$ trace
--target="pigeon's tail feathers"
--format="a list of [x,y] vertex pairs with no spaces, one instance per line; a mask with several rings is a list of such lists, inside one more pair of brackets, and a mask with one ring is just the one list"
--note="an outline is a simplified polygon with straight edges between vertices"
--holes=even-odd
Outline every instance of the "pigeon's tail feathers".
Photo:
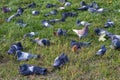
[[76,33],[78,33],[78,30],[74,29],[72,30]]

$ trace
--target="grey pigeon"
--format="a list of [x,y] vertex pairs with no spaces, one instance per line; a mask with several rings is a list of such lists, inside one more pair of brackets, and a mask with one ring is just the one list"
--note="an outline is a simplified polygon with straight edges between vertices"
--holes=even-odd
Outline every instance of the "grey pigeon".
[[50,46],[50,40],[46,39],[47,38],[40,39],[36,38],[36,39],[32,41],[34,42],[41,46]]
[[19,61],[28,60],[32,58],[39,58],[40,56],[39,55],[31,54],[32,53],[23,52],[19,50],[16,51],[17,60]]
[[114,22],[109,19],[108,20],[105,24],[104,27],[106,28],[114,26]]
[[114,36],[112,39],[110,47],[113,49],[120,49],[120,40]]
[[53,65],[55,68],[59,68],[65,64],[69,61],[68,56],[64,53],[61,54],[57,57],[55,59]]

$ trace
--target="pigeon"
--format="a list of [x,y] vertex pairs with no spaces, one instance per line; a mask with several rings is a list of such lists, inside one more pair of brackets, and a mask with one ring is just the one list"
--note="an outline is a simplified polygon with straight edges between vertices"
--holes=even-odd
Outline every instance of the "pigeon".
[[49,20],[49,23],[52,23],[61,22],[61,19],[53,19]]
[[42,24],[44,27],[48,27],[53,26],[46,20],[42,20]]
[[66,36],[66,33],[67,31],[60,28],[58,28],[58,29],[55,33],[54,31],[54,35],[61,36]]
[[69,61],[68,56],[64,53],[61,54],[57,57],[55,59],[53,65],[55,68],[59,68],[65,64]]
[[39,55],[35,55],[30,53],[19,51],[21,50],[17,50],[16,52],[17,60],[20,61],[28,60],[32,58],[39,58],[41,56]]
[[71,40],[70,45],[72,49],[73,52],[76,52],[77,50],[82,48],[83,47],[87,47],[92,43],[90,42],[78,42],[74,40]]
[[23,46],[22,46],[21,42],[16,42],[18,43],[14,43],[13,46],[12,44],[8,51],[8,54],[15,54],[17,50],[23,50]]
[[28,24],[24,23],[22,19],[20,19],[15,23],[18,25],[22,27],[26,27],[27,25]]
[[43,75],[47,74],[47,68],[37,67],[39,66],[34,66],[27,64],[23,64],[19,66],[19,72],[20,74],[25,76],[37,74],[35,75]]
[[96,2],[92,2],[89,6],[95,9],[99,9],[99,7],[97,3]]
[[77,26],[81,26],[79,25],[85,26],[89,26],[91,24],[85,21],[81,21],[77,19],[76,22]]
[[94,13],[98,10],[92,7],[89,7],[88,10],[89,12]]
[[114,35],[116,34],[112,35],[111,34],[111,39],[113,39],[115,37],[120,40],[120,35]]
[[80,38],[87,36],[88,32],[88,26],[85,26],[84,28],[80,30],[74,29],[73,30],[79,37]]
[[65,2],[64,7],[66,7],[71,6],[71,2]]
[[120,41],[117,37],[113,36],[110,47],[113,49],[120,49]]
[[87,5],[85,1],[81,1],[80,4],[81,7],[76,10],[84,11],[88,10],[89,6]]
[[5,13],[11,12],[11,8],[8,8],[7,6],[3,6],[5,7],[2,7],[2,12]]
[[46,8],[50,8],[58,6],[57,5],[49,3],[47,3]]
[[50,10],[50,14],[55,15],[59,12],[56,10],[52,10],[51,12]]
[[105,9],[104,8],[100,8],[96,2],[92,2],[89,6],[88,11],[92,13],[101,13],[105,11]]
[[79,49],[81,49],[81,46],[78,41],[77,43],[75,40],[71,40],[70,45],[72,49],[73,52],[75,52]]
[[36,32],[31,32],[26,34],[25,33],[24,38],[29,37],[31,38],[37,34],[39,33]]
[[62,14],[62,18],[66,19],[68,17],[73,17],[77,16],[77,13],[75,12],[63,12]]
[[102,45],[100,49],[97,51],[96,55],[101,56],[103,56],[105,53],[107,49],[106,49],[105,45]]
[[103,34],[104,34],[108,37],[111,37],[113,34],[103,29],[97,28],[95,28],[94,32],[99,36]]
[[36,7],[36,3],[34,2],[30,3],[32,4],[27,5],[26,9],[27,8],[35,8]]
[[63,3],[67,2],[67,0],[58,0],[58,1]]
[[106,28],[114,26],[114,22],[109,19],[108,20],[105,24],[104,27]]
[[85,1],[81,1],[80,4],[82,6],[86,6],[87,5]]
[[16,12],[17,16],[19,16],[23,14],[24,10],[23,8],[19,7],[18,6],[17,13]]
[[34,43],[35,41],[38,45],[43,46],[50,46],[50,41],[49,40],[45,38],[41,39],[35,38],[37,39],[33,40]]
[[39,11],[35,10],[33,10],[32,13],[34,15],[39,15],[41,13]]
[[78,48],[82,47],[86,47],[90,45],[92,43],[90,42],[78,42],[74,40],[71,40],[70,45],[71,43],[71,47],[73,47],[75,45],[79,46],[78,47]]
[[6,19],[7,22],[9,22],[15,17],[19,16],[23,14],[24,10],[23,8],[19,7],[17,10],[17,12],[9,17],[9,18]]

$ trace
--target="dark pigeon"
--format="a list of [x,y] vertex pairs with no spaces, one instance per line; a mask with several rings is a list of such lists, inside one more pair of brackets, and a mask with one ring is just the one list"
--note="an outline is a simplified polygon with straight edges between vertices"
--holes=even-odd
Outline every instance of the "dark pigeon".
[[114,26],[114,22],[109,19],[108,20],[105,24],[104,27],[106,28]]
[[103,56],[105,53],[107,49],[106,49],[105,45],[102,45],[100,49],[97,51],[96,55]]
[[23,47],[21,43],[19,42],[17,43],[16,43],[10,46],[10,49],[8,50],[8,54],[15,54],[17,50],[23,50]]
[[120,40],[115,36],[113,36],[110,47],[113,49],[120,49]]
[[23,8],[19,7],[17,10],[17,12],[9,17],[9,18],[6,19],[7,22],[10,22],[14,17],[21,16],[23,14],[24,10]]
[[34,66],[26,64],[22,64],[24,65],[20,65],[19,68],[19,73],[22,75],[26,76],[31,75],[35,75],[33,74],[38,75],[43,75],[47,74],[47,68],[37,67],[39,66]]
[[33,13],[31,14],[35,15],[39,15],[41,13],[39,11],[35,10],[31,12]]
[[68,62],[69,60],[66,54],[62,53],[63,54],[59,54],[61,55],[55,58],[53,66],[56,68],[59,68]]
[[36,7],[36,3],[34,2],[30,3],[32,4],[27,5],[27,8],[35,8]]
[[77,12],[63,12],[62,15],[62,19],[66,19],[68,17],[74,17],[78,15]]
[[54,33],[55,35],[60,36],[66,36],[66,33],[67,31],[60,28],[57,28],[59,29],[55,32]]
[[80,7],[76,10],[84,11],[88,10],[89,6],[87,5],[85,1],[81,1],[80,3]]
[[58,6],[57,5],[49,3],[47,3],[46,8],[50,8]]

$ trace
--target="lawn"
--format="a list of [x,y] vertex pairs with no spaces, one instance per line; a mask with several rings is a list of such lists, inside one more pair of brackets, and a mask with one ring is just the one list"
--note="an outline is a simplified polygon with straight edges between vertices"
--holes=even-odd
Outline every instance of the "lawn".
[[[8,13],[2,13],[0,10],[0,80],[39,80],[43,79],[48,80],[119,80],[120,78],[120,51],[116,50],[110,48],[111,41],[107,40],[103,42],[99,42],[98,40],[98,36],[94,33],[94,29],[98,27],[104,29],[103,25],[104,26],[105,22],[109,19],[110,19],[115,22],[115,26],[109,28],[105,28],[108,31],[115,34],[120,34],[120,17],[119,19],[120,13],[116,11],[120,9],[120,1],[118,0],[95,0],[101,8],[102,7],[109,11],[107,11],[103,13],[93,13],[93,14],[87,11],[80,11],[76,10],[80,5],[81,0],[69,0],[72,4],[71,6],[66,8],[66,10],[59,10],[57,15],[53,15],[46,17],[42,16],[46,13],[57,8],[46,8],[46,4],[49,3],[57,4],[59,6],[63,5],[57,0],[0,0],[0,8],[4,6],[9,6],[12,10],[12,11]],[[31,59],[28,61],[24,61],[18,62],[14,56],[12,55],[8,55],[7,52],[11,44],[18,42],[19,40],[22,44],[25,52],[29,52],[35,54],[39,54],[43,57],[37,60],[35,59]],[[19,65],[23,65],[21,64],[29,64],[42,67],[48,68],[48,72],[49,71],[47,75],[43,75],[23,76],[19,74],[18,69]],[[52,19],[61,18],[61,13],[65,11],[74,11],[78,13],[78,16],[74,17],[71,17],[67,18],[65,22],[61,22],[53,24],[53,27],[47,28],[43,27],[41,23],[41,21],[45,19],[46,20]],[[23,35],[30,32],[38,32],[38,34],[33,38],[47,38],[53,43],[55,43],[48,47],[42,47],[34,43],[32,43],[27,37],[24,41],[23,39]],[[76,24],[76,19],[87,21],[91,23],[91,25],[89,28],[89,33],[87,37],[80,39],[78,37],[72,30],[73,29],[82,29],[83,27],[84,26],[79,26],[79,28]],[[52,72],[54,59],[60,54],[63,53],[63,52],[68,55],[70,61],[59,69],[53,71]],[[37,8],[33,8],[25,9],[24,13],[20,16],[13,19],[9,22],[5,22],[5,18],[7,18],[16,12],[18,6],[24,7],[29,4],[33,2],[33,1],[37,4]],[[71,40],[75,40],[80,42],[91,41],[93,41],[92,42],[91,46],[84,48],[77,52],[72,52],[71,48],[70,47],[70,42]],[[106,46],[107,50],[104,56],[95,56],[96,52],[100,47],[100,46],[104,44]],[[57,37],[59,36],[54,36],[53,32],[57,30],[59,28],[61,28],[67,30],[67,35],[65,36]],[[18,19],[23,19],[24,22],[28,24],[26,27],[21,27],[15,24]],[[33,10],[39,10],[40,14],[37,16],[33,16],[31,12]],[[85,0],[87,4],[88,3],[90,3],[94,0]]]

